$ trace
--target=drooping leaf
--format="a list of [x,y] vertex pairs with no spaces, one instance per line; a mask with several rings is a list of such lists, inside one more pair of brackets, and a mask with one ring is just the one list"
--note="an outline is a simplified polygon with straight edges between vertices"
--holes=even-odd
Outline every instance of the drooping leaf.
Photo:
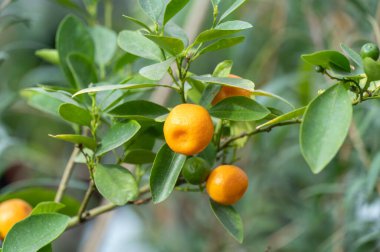
[[219,20],[219,22],[226,18],[228,16],[243,4],[246,0],[238,0],[234,1],[232,5],[222,14]]
[[291,111],[287,113],[276,117],[256,127],[258,129],[275,124],[289,120],[296,118],[297,118],[303,115],[306,109],[306,107],[302,107]]
[[305,159],[314,173],[318,173],[324,169],[325,167],[332,159],[338,151],[346,136],[351,122],[352,114],[352,106],[351,99],[347,91],[342,84],[338,84],[331,87],[317,97],[307,106],[301,126],[300,131],[300,143],[301,151]]
[[96,153],[99,156],[105,154],[105,153],[114,149],[122,145],[128,141],[138,132],[141,127],[140,124],[133,120],[126,122],[120,122],[113,125],[106,133],[102,139],[99,147]]
[[131,101],[128,101],[116,107],[108,113],[116,117],[119,117],[140,120],[142,119],[147,120],[147,119],[154,120],[164,115],[169,113],[168,109],[162,106],[152,102],[143,100],[135,100]]
[[254,121],[259,120],[267,116],[271,112],[267,108],[261,105],[254,100],[246,97],[240,96],[235,96],[233,97],[229,97],[219,102],[215,105],[209,110],[210,114],[211,115],[218,118],[223,119],[234,121]]
[[210,201],[210,205],[213,212],[217,218],[230,235],[236,240],[240,243],[242,243],[244,238],[243,222],[242,221],[240,216],[232,206],[227,206],[221,205],[211,200]]
[[140,69],[139,72],[141,75],[149,79],[154,80],[160,80],[164,77],[172,63],[175,61],[175,58],[173,57],[162,62],[147,66]]
[[227,38],[219,40],[213,43],[202,49],[199,53],[199,55],[201,55],[210,52],[224,49],[230,47],[231,47],[244,41],[245,37],[236,37],[232,38]]
[[135,179],[129,170],[119,165],[114,165],[98,164],[96,167],[94,177],[96,186],[100,193],[108,200],[117,205],[125,205],[129,201],[134,200],[138,195],[138,186]]
[[52,201],[44,201],[46,202],[41,202],[36,206],[33,209],[31,215],[42,214],[51,213],[55,213],[61,209],[65,207],[65,205],[61,203],[59,203]]
[[190,0],[171,0],[167,5],[165,10],[164,17],[164,21],[163,23],[164,25],[172,18],[181,10],[186,6],[189,1]]
[[83,108],[73,104],[69,103],[65,103],[59,106],[59,113],[62,118],[73,123],[80,125],[87,126],[91,126],[91,122],[92,118],[89,111]]
[[171,54],[171,55],[175,56],[181,53],[184,49],[184,44],[182,40],[178,38],[165,36],[151,35],[146,35],[144,36],[151,40],[155,43],[160,47]]
[[94,41],[95,47],[95,60],[97,64],[101,66],[107,64],[112,58],[117,48],[117,35],[114,31],[102,26],[97,25],[97,26],[92,27],[90,30],[90,34],[91,34]]
[[80,144],[90,149],[95,150],[97,146],[97,145],[96,141],[92,138],[85,136],[81,135],[69,134],[60,134],[58,135],[48,135],[51,137],[62,140],[68,142],[74,143],[79,145]]
[[164,2],[161,0],[139,0],[139,3],[144,12],[146,13],[148,17],[149,17],[156,23],[158,23],[160,16],[164,8]]
[[158,203],[164,201],[170,194],[174,188],[175,185],[186,159],[186,155],[175,153],[165,144],[161,148],[157,154],[152,167],[150,178],[150,184],[152,195],[152,199],[154,203]]
[[218,84],[224,85],[228,86],[241,88],[252,92],[254,91],[255,84],[252,81],[245,79],[221,77],[200,76],[191,76],[190,78],[204,82]]
[[327,50],[323,51],[319,51],[311,54],[307,54],[301,55],[301,58],[306,62],[313,65],[320,66],[326,69],[332,69],[333,67],[333,70],[338,69],[345,72],[351,72],[350,64],[348,60],[344,55],[337,51]]
[[58,236],[62,234],[66,228],[69,222],[70,218],[64,215],[55,213],[51,213],[45,214],[32,215],[25,219],[15,224],[6,237],[4,241],[3,248],[3,252],[30,252],[39,250],[53,241],[58,238]]

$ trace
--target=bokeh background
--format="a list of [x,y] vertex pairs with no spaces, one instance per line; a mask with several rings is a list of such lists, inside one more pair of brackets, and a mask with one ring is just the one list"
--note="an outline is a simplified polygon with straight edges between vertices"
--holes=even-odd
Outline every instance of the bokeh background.
[[[228,236],[209,209],[206,194],[175,192],[168,200],[158,205],[126,206],[66,233],[54,243],[54,251],[97,251],[102,252],[143,251],[287,251],[291,252],[320,251],[342,252],[347,251],[380,251],[380,198],[377,190],[380,167],[380,130],[379,101],[370,101],[354,107],[355,117],[348,137],[338,155],[324,171],[317,175],[312,174],[300,153],[298,141],[298,126],[281,127],[250,139],[248,146],[239,153],[239,165],[245,168],[251,178],[249,188],[244,198],[236,206],[243,219],[245,227],[245,241],[241,246]],[[31,188],[41,187],[53,189],[57,186],[64,167],[72,149],[71,145],[49,138],[48,133],[52,134],[73,131],[69,125],[53,116],[31,108],[20,95],[20,90],[40,84],[65,85],[65,78],[58,67],[47,63],[35,56],[35,51],[42,48],[54,48],[56,30],[59,23],[67,14],[72,13],[81,17],[84,7],[82,1],[54,0],[3,0],[0,4],[0,195]],[[313,71],[312,67],[304,64],[300,59],[301,54],[324,49],[338,50],[342,42],[357,50],[368,40],[380,44],[380,5],[378,0],[248,0],[245,5],[234,13],[230,19],[240,19],[252,23],[254,28],[244,32],[245,42],[235,47],[203,56],[190,70],[199,74],[211,73],[218,62],[227,59],[234,60],[233,73],[254,81],[258,88],[281,95],[297,106],[306,105],[319,91],[332,83]],[[147,20],[135,0],[99,0],[97,22],[103,24],[104,4],[113,4],[112,28],[118,32],[124,29],[136,29],[134,25],[121,16],[125,14]],[[176,22],[187,27],[190,32],[210,27],[212,12],[209,0],[192,0],[188,6],[175,17]],[[78,165],[68,193],[79,200],[86,190],[85,167]],[[289,110],[283,104],[263,99],[262,102],[283,111]],[[145,62],[137,61],[128,68],[128,73],[135,73]],[[169,94],[168,99],[161,99],[159,103],[169,103],[174,101]],[[100,204],[100,198],[94,197],[92,204]],[[222,8],[233,0],[222,0]],[[162,96],[152,93],[153,98]]]

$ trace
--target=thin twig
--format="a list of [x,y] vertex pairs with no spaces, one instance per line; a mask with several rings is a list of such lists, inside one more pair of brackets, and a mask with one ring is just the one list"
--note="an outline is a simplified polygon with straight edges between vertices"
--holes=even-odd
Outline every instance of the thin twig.
[[86,192],[80,207],[78,213],[79,222],[83,221],[82,216],[82,215],[84,212],[93,193],[95,189],[95,186],[93,181],[91,178],[89,185],[89,186]]

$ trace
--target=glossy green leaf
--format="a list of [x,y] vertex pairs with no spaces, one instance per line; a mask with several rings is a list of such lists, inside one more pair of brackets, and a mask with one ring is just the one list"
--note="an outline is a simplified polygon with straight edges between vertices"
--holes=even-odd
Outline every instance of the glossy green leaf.
[[224,49],[230,47],[231,47],[244,41],[245,37],[236,37],[232,38],[227,38],[219,40],[213,43],[202,49],[199,53],[199,55],[201,55],[210,52]]
[[229,97],[219,102],[215,105],[209,110],[211,116],[223,119],[234,121],[254,121],[259,120],[267,116],[271,112],[267,108],[261,105],[254,100],[246,97],[240,96],[235,96],[233,97]]
[[51,137],[62,140],[68,142],[74,143],[79,145],[80,144],[90,149],[95,150],[97,146],[97,145],[96,141],[92,138],[85,136],[81,135],[69,134],[60,134],[58,135],[48,135]]
[[287,113],[276,117],[256,127],[256,129],[258,129],[275,124],[289,120],[297,118],[303,115],[306,109],[306,107],[302,107],[291,111]]
[[161,48],[168,52],[172,55],[175,56],[181,53],[184,49],[184,44],[182,40],[178,38],[165,36],[151,35],[146,35],[144,36],[151,40],[155,43]]
[[54,64],[59,64],[60,62],[58,51],[55,49],[40,49],[35,52],[35,55],[48,62]]
[[90,112],[87,110],[83,108],[73,104],[69,103],[65,103],[59,106],[59,113],[62,118],[70,122],[80,125],[87,126],[91,126],[91,122],[92,118]]
[[138,132],[141,127],[140,124],[135,121],[131,120],[132,121],[124,122],[120,122],[113,125],[106,133],[102,139],[99,147],[96,153],[97,156],[102,155],[109,151],[110,151],[122,145],[128,141]]
[[92,27],[90,30],[90,34],[91,34],[94,41],[95,47],[95,60],[98,65],[104,65],[108,63],[112,58],[116,51],[117,47],[117,35],[114,31],[102,26],[97,25],[97,26]]
[[146,119],[155,120],[160,117],[169,113],[168,109],[162,106],[152,102],[143,100],[135,100],[131,101],[128,101],[116,107],[109,112],[112,116],[133,119]]
[[164,2],[161,0],[139,0],[139,4],[143,10],[147,15],[149,17],[156,23],[160,20],[159,19],[164,7]]
[[221,62],[220,62],[215,68],[212,75],[214,77],[228,77],[231,71],[233,63],[231,60],[225,60]]
[[351,72],[350,64],[348,60],[344,55],[339,52],[330,50],[327,50],[323,51],[319,51],[311,54],[307,54],[301,55],[301,58],[306,62],[313,65],[320,66],[327,69],[336,68],[346,72]]
[[135,84],[130,83],[126,84],[122,84],[108,85],[104,85],[92,87],[84,89],[81,90],[74,94],[73,97],[77,96],[81,94],[89,93],[93,93],[105,91],[115,90],[119,90],[123,89],[126,90],[130,89],[147,88],[155,87],[160,86],[165,86],[163,85],[155,84],[151,83],[141,84]]
[[246,0],[238,0],[234,1],[232,5],[222,14],[219,20],[219,22],[226,18],[228,16],[243,4]]
[[148,26],[143,22],[135,18],[125,15],[122,16],[129,20],[142,27],[146,29],[147,31],[151,32],[151,30],[149,26]]
[[98,82],[98,80],[97,71],[95,66],[88,58],[81,54],[76,53],[72,53],[68,55],[67,59],[67,63],[68,67],[70,70],[77,87],[86,87],[90,84]]
[[219,221],[232,237],[240,243],[242,243],[244,238],[243,222],[240,216],[232,206],[229,206],[221,205],[211,200],[210,201],[210,205],[213,212]]
[[171,0],[167,5],[165,10],[164,17],[164,25],[172,18],[181,10],[186,6],[189,1],[190,0]]
[[117,205],[125,205],[129,201],[136,199],[138,195],[138,187],[137,183],[135,179],[129,170],[119,165],[114,165],[98,164],[96,167],[94,177],[96,186],[100,193],[108,200]]
[[126,151],[123,161],[126,163],[135,164],[142,164],[151,163],[154,161],[156,154],[151,151],[152,150],[142,149],[132,149]]
[[58,212],[61,209],[65,207],[65,205],[61,203],[59,203],[52,201],[44,201],[46,202],[41,202],[36,206],[33,209],[31,215],[41,214],[52,213]]
[[245,79],[232,78],[224,77],[220,77],[200,76],[191,76],[190,78],[204,82],[217,84],[240,88],[253,92],[254,90],[255,85],[252,81]]
[[58,51],[61,66],[63,70],[71,85],[78,88],[71,72],[68,65],[67,59],[69,55],[74,53],[78,53],[84,56],[91,62],[93,61],[95,52],[95,48],[94,43],[90,34],[85,25],[76,17],[69,15],[60,23],[57,33],[56,38],[56,47]]
[[351,60],[358,66],[362,67],[363,65],[362,61],[361,56],[352,49],[346,45],[342,43],[340,45],[342,49]]
[[125,51],[134,55],[153,60],[157,61],[161,61],[163,57],[159,46],[154,43],[154,42],[147,38],[139,32],[135,31],[128,31],[126,30],[119,33],[118,40],[118,46]]
[[380,63],[376,61],[369,57],[368,57],[364,59],[363,58],[364,70],[364,71],[367,76],[368,82],[379,80],[380,80]]
[[162,62],[151,65],[144,67],[139,70],[139,74],[149,79],[154,80],[160,80],[164,77],[172,63],[175,61],[175,58],[173,57]]
[[153,164],[150,177],[150,186],[152,194],[152,198],[154,203],[158,203],[164,201],[170,194],[174,188],[177,181],[179,175],[186,160],[186,155],[175,153],[168,147],[165,143],[158,152]]
[[50,213],[46,214],[33,215],[15,224],[6,237],[3,246],[3,252],[31,252],[36,251],[42,248],[56,239],[63,233],[69,223],[70,217],[60,214]]
[[317,97],[307,106],[301,126],[300,131],[300,145],[302,153],[305,159],[314,173],[320,173],[336,154],[346,138],[351,121],[352,115],[352,106],[351,99],[347,91],[342,84],[338,84],[331,87]]
[[293,104],[292,104],[288,101],[280,96],[277,95],[266,91],[260,90],[254,90],[252,93],[252,95],[258,96],[262,96],[274,98],[279,100],[287,104],[293,109],[295,108]]

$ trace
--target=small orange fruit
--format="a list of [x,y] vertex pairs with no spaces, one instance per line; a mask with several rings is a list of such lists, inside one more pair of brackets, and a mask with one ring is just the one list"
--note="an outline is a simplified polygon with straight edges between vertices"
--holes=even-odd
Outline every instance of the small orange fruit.
[[[241,88],[228,86],[222,86],[222,87],[211,103],[213,105],[214,105],[224,99],[229,97],[236,96],[242,96],[249,97],[251,96],[251,92],[247,90]],[[231,78],[240,78],[239,76],[231,74],[229,74],[228,77]]]
[[169,114],[164,124],[164,135],[166,142],[171,149],[175,152],[187,155],[193,155],[198,153],[205,149],[210,142],[213,136],[214,128],[211,118],[207,110],[201,106],[193,104],[180,104],[173,108]]
[[248,178],[246,174],[243,170],[236,166],[232,165],[221,165],[214,169],[209,176],[207,180],[206,187],[208,193],[211,199],[220,204],[225,205],[231,205],[239,201],[245,192],[248,186]]
[[12,227],[18,222],[24,219],[31,213],[32,209],[32,208],[28,203],[23,200],[19,199],[11,199],[0,203],[0,238],[5,238],[5,237]]

